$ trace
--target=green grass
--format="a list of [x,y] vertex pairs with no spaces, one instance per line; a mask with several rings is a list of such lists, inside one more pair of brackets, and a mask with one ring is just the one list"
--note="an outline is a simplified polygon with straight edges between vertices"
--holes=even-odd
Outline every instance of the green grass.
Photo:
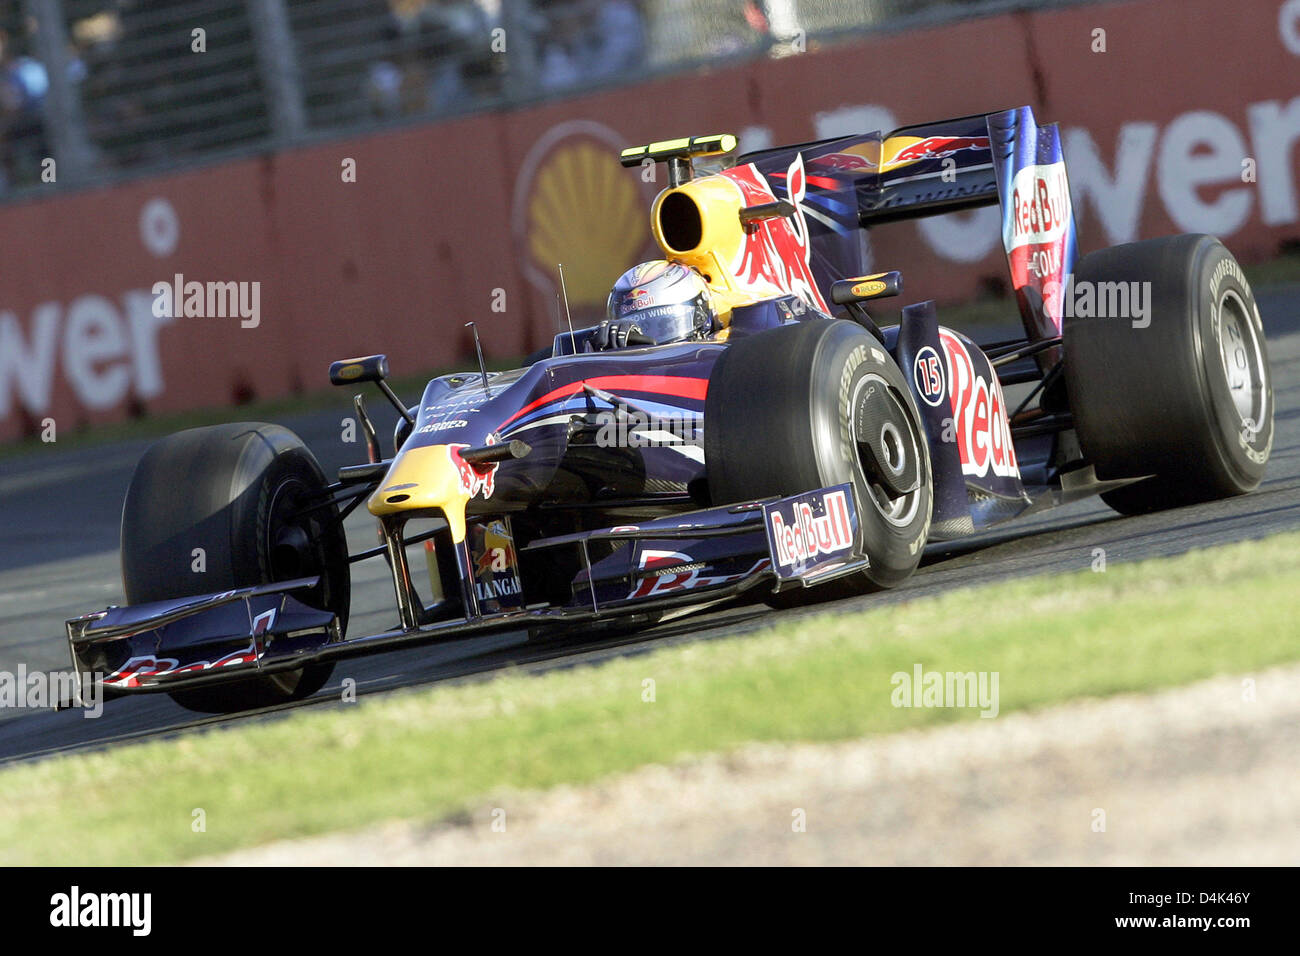
[[1261,288],[1273,285],[1300,283],[1300,252],[1289,252],[1262,263],[1242,267],[1253,288]]
[[[975,710],[894,708],[890,675],[921,663],[927,671],[998,671],[1001,714],[1076,698],[1148,690],[1224,673],[1243,673],[1300,658],[1300,625],[1291,612],[1300,586],[1300,533],[1091,573],[1091,552],[1080,551],[1078,573],[1020,580],[852,614],[804,616],[757,634],[670,648],[591,667],[388,695],[334,708],[298,712],[287,719],[18,766],[0,772],[0,864],[170,863],[288,837],[303,836],[401,818],[437,820],[463,813],[494,794],[591,781],[616,772],[756,742],[833,741],[963,720],[981,722]],[[195,807],[206,812],[206,833],[190,831]],[[642,701],[645,679],[655,681],[655,702]]]

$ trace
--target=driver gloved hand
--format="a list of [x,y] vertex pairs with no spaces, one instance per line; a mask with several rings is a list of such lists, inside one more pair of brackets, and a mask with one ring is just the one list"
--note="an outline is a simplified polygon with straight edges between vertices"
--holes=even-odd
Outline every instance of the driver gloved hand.
[[653,340],[643,334],[641,330],[632,320],[612,320],[606,319],[601,322],[592,333],[590,341],[596,350],[622,349],[631,346],[654,344]]

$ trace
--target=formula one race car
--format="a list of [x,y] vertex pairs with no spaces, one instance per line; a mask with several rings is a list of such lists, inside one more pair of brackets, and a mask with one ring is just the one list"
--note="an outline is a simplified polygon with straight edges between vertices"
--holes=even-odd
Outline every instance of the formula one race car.
[[[549,350],[519,370],[439,376],[409,410],[386,385],[387,362],[380,354],[333,364],[334,384],[375,383],[403,414],[387,458],[357,396],[371,460],[342,468],[332,483],[297,436],[277,425],[243,423],[181,431],[151,446],[137,467],[121,520],[125,605],[67,622],[74,670],[107,696],[160,691],[197,710],[228,711],[302,697],[322,688],[337,658],[495,629],[583,628],[611,618],[634,627],[678,605],[702,606],[752,590],[778,605],[897,586],[916,568],[927,542],[970,535],[1038,508],[1095,494],[1126,515],[1244,493],[1259,485],[1273,442],[1273,401],[1260,316],[1244,273],[1218,239],[1193,234],[1116,246],[1076,260],[1075,223],[1058,133],[1025,108],[751,153],[713,175],[696,175],[694,160],[733,152],[734,136],[684,138],[623,151],[624,166],[666,163],[669,185],[652,204],[651,227],[664,259],[636,266],[614,284],[604,322],[557,335]],[[882,222],[1000,203],[1003,238],[1025,335],[984,346],[939,324],[932,301],[904,306],[899,324],[878,326],[864,304],[901,293],[899,272],[864,273],[860,230]],[[347,634],[351,561],[386,560],[395,590],[394,623],[381,634]],[[362,502],[378,522],[380,545],[349,555],[341,520]],[[1027,393],[1012,408],[1002,390],[1014,384]],[[411,573],[422,549],[428,575]],[[200,553],[207,573],[191,573]]]

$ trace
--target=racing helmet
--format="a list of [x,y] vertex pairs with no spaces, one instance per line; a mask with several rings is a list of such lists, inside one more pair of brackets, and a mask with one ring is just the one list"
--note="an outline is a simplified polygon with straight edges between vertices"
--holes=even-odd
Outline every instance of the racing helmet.
[[652,260],[629,269],[615,283],[607,302],[607,318],[601,325],[600,348],[673,343],[705,335],[716,327],[716,317],[708,287],[699,273],[684,264],[662,260]]

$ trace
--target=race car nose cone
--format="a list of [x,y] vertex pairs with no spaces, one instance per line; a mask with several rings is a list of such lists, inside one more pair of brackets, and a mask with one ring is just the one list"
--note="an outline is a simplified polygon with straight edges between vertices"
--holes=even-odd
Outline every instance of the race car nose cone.
[[463,541],[465,536],[465,507],[472,496],[490,482],[491,472],[485,477],[482,470],[460,459],[458,445],[433,445],[406,449],[399,453],[381,484],[367,502],[367,509],[377,517],[385,517],[400,513],[432,509],[442,510],[456,543]]

